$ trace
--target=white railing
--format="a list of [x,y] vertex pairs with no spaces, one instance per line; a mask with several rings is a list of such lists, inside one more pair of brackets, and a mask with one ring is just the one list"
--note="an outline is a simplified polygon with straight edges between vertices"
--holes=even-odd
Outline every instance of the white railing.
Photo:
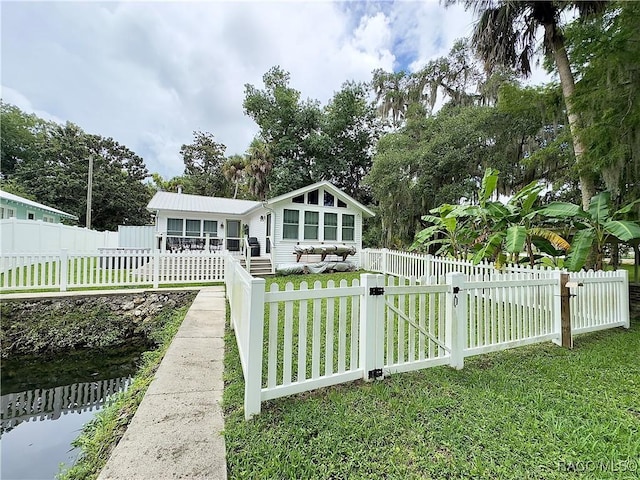
[[243,246],[241,251],[245,259],[246,270],[251,273],[251,248],[248,241],[248,236],[243,237]]
[[570,280],[580,285],[572,290],[571,308],[572,328],[572,333],[583,333],[622,326],[628,329],[630,325],[629,302],[629,290],[628,273],[625,269],[615,271],[595,271],[571,273]]
[[[476,265],[468,261],[437,257],[426,254],[410,253],[385,249],[377,250],[365,249],[363,253],[363,269],[403,278],[418,277],[423,274],[429,276],[436,283],[442,283],[448,273],[463,273],[468,280],[481,281],[498,281],[505,274],[520,274],[518,281],[531,281],[541,279],[556,279],[560,270],[537,266],[533,267],[516,264],[508,264],[498,271],[492,263],[482,262]],[[629,297],[628,274],[624,269],[615,271],[583,272],[570,272],[570,281],[583,285],[572,291],[571,306],[572,333],[582,333],[619,326],[629,327]]]
[[[407,278],[363,273],[359,281],[308,285],[304,281],[297,290],[289,282],[282,291],[275,282],[266,293],[264,280],[252,278],[235,259],[227,263],[227,292],[245,379],[245,417],[249,418],[259,412],[263,401],[358,379],[369,379],[394,373],[441,365],[463,368],[466,357],[547,341],[561,343],[563,332],[562,319],[563,303],[562,292],[563,276],[560,271],[529,272],[484,274],[471,277],[459,272],[446,273],[444,283],[435,277]],[[570,280],[585,285],[572,288],[589,300],[575,303],[572,334],[603,328],[629,327],[628,306],[626,298],[626,275],[616,272],[599,274],[573,275]]]
[[185,284],[219,282],[224,280],[225,272],[225,259],[230,256],[225,252],[200,252],[164,253],[139,250],[118,249],[106,251],[96,254],[70,253],[64,250],[57,254],[3,254],[1,258],[0,290],[56,289],[63,291],[70,289],[112,287],[124,287],[150,285],[156,288],[162,284]]
[[288,283],[282,292],[275,282],[265,296],[266,323],[265,327],[266,343],[263,360],[266,366],[262,380],[261,399],[266,400],[362,378],[362,371],[359,367],[360,297],[364,291],[356,279],[350,286],[345,279],[337,285],[330,280],[324,288],[318,280],[310,288],[306,282],[302,282],[299,289],[294,290],[292,283]]
[[245,412],[259,413],[260,409],[261,399],[264,310],[265,280],[261,278],[253,278],[241,265],[237,259],[229,255],[225,267],[225,278],[226,294],[230,305],[231,327],[234,330],[245,381]]
[[500,269],[496,269],[495,264],[485,261],[475,264],[470,261],[439,257],[433,255],[384,249],[377,250],[366,249],[362,251],[362,268],[365,270],[403,278],[415,277],[420,278],[424,276],[435,277],[437,283],[443,282],[447,273],[462,273],[469,277],[475,277],[479,275],[492,276],[504,273],[527,273],[533,278],[543,278],[551,276],[552,269],[539,266],[533,267],[516,264],[509,264]]
[[525,274],[517,273],[494,275],[489,282],[481,278],[461,283],[461,299],[463,303],[459,303],[460,309],[465,310],[469,319],[465,348],[465,356],[471,356],[545,341],[558,339],[560,328],[560,272],[556,271],[551,278],[530,278]]

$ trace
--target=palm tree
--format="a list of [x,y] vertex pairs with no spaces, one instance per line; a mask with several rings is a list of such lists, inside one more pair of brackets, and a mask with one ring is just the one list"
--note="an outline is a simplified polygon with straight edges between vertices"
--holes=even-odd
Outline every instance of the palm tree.
[[583,208],[586,210],[595,191],[593,174],[584,163],[585,144],[578,135],[579,117],[573,106],[572,98],[575,88],[575,80],[570,66],[559,18],[564,11],[575,10],[581,16],[603,12],[608,1],[548,1],[492,0],[447,0],[447,4],[463,2],[467,9],[473,8],[478,18],[473,34],[472,41],[478,54],[484,59],[486,68],[490,70],[495,66],[502,65],[515,69],[525,76],[531,74],[531,61],[537,50],[537,33],[540,26],[544,31],[542,46],[544,53],[552,56],[559,75],[572,137],[574,152],[578,168]]
[[273,166],[273,158],[268,145],[262,140],[256,137],[250,145],[248,153],[248,162],[246,166],[246,170],[248,178],[249,188],[251,194],[264,201],[270,190],[270,186],[268,182],[268,178]]
[[247,165],[245,158],[240,155],[234,155],[229,157],[222,166],[222,172],[226,180],[233,184],[234,184],[234,194],[233,198],[236,199],[238,193],[239,183],[245,178],[245,169]]

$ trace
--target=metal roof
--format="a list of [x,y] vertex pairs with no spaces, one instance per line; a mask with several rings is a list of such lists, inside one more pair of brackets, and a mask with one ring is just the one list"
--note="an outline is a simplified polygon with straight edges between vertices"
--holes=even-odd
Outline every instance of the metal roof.
[[52,213],[68,218],[76,220],[79,218],[74,215],[65,212],[25,198],[5,191],[0,190],[0,198],[5,200],[23,204],[33,208],[36,208],[48,212]]
[[195,195],[160,191],[156,193],[149,203],[147,209],[152,211],[161,210],[184,211],[210,213],[217,213],[231,215],[243,215],[263,205],[261,202],[254,201]]

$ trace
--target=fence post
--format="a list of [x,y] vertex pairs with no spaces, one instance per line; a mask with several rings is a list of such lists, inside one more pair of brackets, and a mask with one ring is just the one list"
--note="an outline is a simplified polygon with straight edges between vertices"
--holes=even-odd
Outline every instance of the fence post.
[[160,254],[158,250],[154,249],[153,254],[153,288],[156,289],[159,287],[159,282],[160,260]]
[[425,256],[425,276],[429,278],[434,275],[433,274],[433,257],[430,253]]
[[464,289],[466,276],[463,273],[446,273],[446,282],[451,288],[447,294],[446,311],[445,344],[451,349],[450,356],[450,365],[457,370],[464,368],[464,350],[466,347],[468,310],[467,309],[467,297]]
[[246,345],[246,366],[247,372],[245,380],[245,397],[244,401],[245,417],[246,421],[254,415],[259,414],[261,409],[261,404],[263,341],[265,294],[265,280],[262,278],[253,278],[250,283],[248,327],[248,341]]
[[571,326],[570,298],[571,298],[570,290],[567,286],[569,279],[569,273],[562,273],[560,276],[560,293],[561,307],[560,311],[561,313],[561,343],[562,347],[571,349],[573,346]]
[[630,317],[629,294],[630,296],[628,274],[627,270],[620,269],[616,272],[623,276],[623,281],[622,288],[620,294],[620,304],[621,306],[624,324],[623,327],[629,330],[630,326]]
[[59,278],[60,291],[63,292],[67,291],[68,279],[68,249],[61,249],[60,262],[60,280]]
[[381,251],[381,273],[385,275],[387,274],[388,250],[389,249],[383,248]]
[[359,354],[360,366],[365,381],[383,377],[384,355],[384,318],[385,314],[384,275],[361,274],[361,283],[364,291],[360,311],[360,331]]

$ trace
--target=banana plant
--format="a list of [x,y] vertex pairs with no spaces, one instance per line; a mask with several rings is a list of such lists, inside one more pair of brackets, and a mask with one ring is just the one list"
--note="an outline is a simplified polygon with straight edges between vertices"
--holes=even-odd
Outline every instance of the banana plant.
[[496,189],[499,171],[488,169],[483,180],[479,194],[480,203],[476,210],[478,217],[483,219],[487,233],[481,239],[482,243],[474,255],[474,262],[479,263],[482,259],[489,258],[493,259],[499,269],[508,260],[512,262],[518,262],[523,251],[532,267],[535,265],[537,258],[534,251],[534,246],[540,251],[555,256],[569,248],[569,243],[561,236],[552,230],[536,224],[540,216],[540,210],[533,208],[543,187],[537,182],[532,182],[520,190],[505,204],[498,201],[489,202],[488,200]]
[[543,187],[536,182],[531,183],[519,191],[505,204],[497,200],[491,200],[497,188],[499,175],[498,170],[487,168],[478,190],[478,205],[454,205],[445,204],[429,212],[433,215],[425,215],[421,219],[432,224],[417,234],[412,249],[427,249],[435,244],[440,246],[437,254],[446,254],[458,258],[464,257],[469,249],[474,250],[473,259],[474,263],[478,263],[484,259],[492,259],[499,269],[508,261],[517,262],[524,251],[533,267],[537,259],[534,253],[534,247],[540,251],[556,257],[569,248],[568,242],[555,232],[537,224],[539,213],[534,206]]
[[440,246],[435,255],[447,255],[459,259],[465,257],[467,248],[474,236],[472,230],[466,226],[464,215],[464,207],[444,204],[429,211],[431,215],[425,215],[420,218],[424,221],[432,224],[416,234],[414,242],[409,249],[413,251],[427,251],[433,246]]
[[637,221],[619,219],[630,214],[640,199],[634,201],[612,213],[611,194],[605,191],[592,197],[588,208],[585,212],[579,205],[566,202],[554,202],[541,209],[540,213],[553,218],[572,221],[575,231],[565,264],[570,271],[578,271],[586,265],[592,253],[594,254],[594,266],[596,270],[602,270],[605,244],[609,242],[611,237],[623,242],[627,242],[640,238],[640,226]]

